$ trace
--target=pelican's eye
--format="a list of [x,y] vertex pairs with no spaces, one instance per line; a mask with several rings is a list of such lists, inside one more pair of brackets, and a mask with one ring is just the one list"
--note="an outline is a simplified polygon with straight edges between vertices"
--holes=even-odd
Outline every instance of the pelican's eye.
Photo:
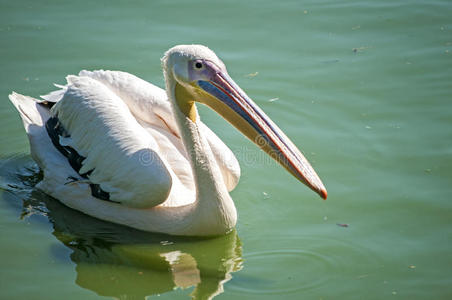
[[204,63],[203,65],[202,61],[198,60],[194,62],[194,68],[197,70],[202,70],[204,67]]

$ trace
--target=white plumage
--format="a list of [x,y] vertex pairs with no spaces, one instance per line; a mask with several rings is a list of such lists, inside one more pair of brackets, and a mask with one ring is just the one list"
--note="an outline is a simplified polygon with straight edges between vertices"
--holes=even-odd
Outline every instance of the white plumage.
[[[80,176],[70,166],[65,157],[54,148],[43,125],[51,115],[57,115],[70,135],[63,143],[72,147],[85,158],[80,174],[95,169],[89,178],[90,182],[99,183],[104,190],[110,193],[112,200],[120,202],[125,206],[141,208],[159,205],[170,207],[183,206],[194,202],[196,194],[191,167],[176,124],[170,103],[164,90],[126,72],[97,70],[93,72],[83,70],[76,76],[68,76],[66,85],[59,90],[42,97],[45,101],[57,102],[51,112],[39,104],[40,100],[14,93],[9,97],[20,112],[31,143],[33,157],[44,171],[45,179],[37,186],[69,206],[79,198],[103,206],[111,204],[92,197],[88,187]],[[200,120],[200,126],[207,139],[222,173],[224,181],[229,191],[235,187],[240,177],[240,167],[232,151],[206,126]],[[135,217],[127,220],[141,229],[148,230],[138,224],[140,220]],[[82,183],[71,183],[69,178],[79,178]],[[132,209],[129,212],[146,212]]]
[[[240,174],[238,162],[230,149],[206,126],[200,120],[193,100],[200,101],[215,109],[249,137],[253,135],[260,136],[271,130],[280,131],[269,127],[276,126],[261,112],[248,116],[244,115],[231,100],[254,104],[235,84],[228,76],[224,65],[211,50],[203,46],[192,45],[174,47],[167,52],[162,60],[167,92],[129,73],[114,71],[82,71],[76,76],[68,76],[66,85],[39,100],[15,93],[10,95],[10,99],[19,111],[29,138],[32,156],[44,173],[44,179],[36,187],[71,207],[98,218],[144,230],[183,235],[212,235],[225,233],[233,228],[237,219],[235,207],[228,192],[237,185]],[[83,159],[78,173],[69,163],[67,157],[58,151],[45,128],[48,118],[57,118],[65,131],[58,136],[58,144],[75,150]],[[293,144],[284,136],[268,145],[258,145],[266,151],[272,147],[284,154],[290,150],[293,156],[286,159],[301,160],[295,150],[287,149]],[[316,190],[323,192],[321,182],[300,177],[304,170],[295,169],[297,164],[279,161],[293,174]],[[91,184],[97,185],[110,196],[108,201],[97,198],[90,189]],[[266,126],[262,129],[255,124]],[[49,103],[55,103],[51,109]]]

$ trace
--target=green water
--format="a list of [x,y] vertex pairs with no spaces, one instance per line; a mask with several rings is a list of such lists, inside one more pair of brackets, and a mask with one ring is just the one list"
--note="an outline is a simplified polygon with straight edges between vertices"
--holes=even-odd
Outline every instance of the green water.
[[[189,299],[190,295],[199,299],[263,299],[452,299],[452,293],[452,59],[452,2],[446,1],[177,1],[0,1],[0,227],[0,299]],[[221,118],[203,107],[202,119],[236,152],[242,167],[242,179],[232,194],[239,212],[238,228],[228,236],[210,240],[184,239],[139,232],[93,219],[71,210],[32,188],[40,176],[29,155],[28,144],[21,122],[6,96],[13,90],[36,97],[52,90],[52,83],[63,83],[64,76],[85,69],[116,69],[128,71],[163,87],[159,58],[170,46],[183,43],[200,43],[209,46],[225,61],[231,76],[302,149],[322,178],[329,192],[329,199],[325,202],[267,158]]]

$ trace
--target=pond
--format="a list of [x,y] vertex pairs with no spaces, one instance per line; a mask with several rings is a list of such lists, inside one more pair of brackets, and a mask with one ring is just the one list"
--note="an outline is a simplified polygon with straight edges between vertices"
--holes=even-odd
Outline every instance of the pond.
[[[245,299],[452,299],[452,18],[452,2],[444,1],[252,1],[18,1],[0,1],[0,299]],[[199,107],[202,120],[234,151],[241,165],[242,176],[238,186],[231,194],[239,214],[237,228],[228,235],[212,239],[184,238],[143,232],[97,220],[66,207],[33,187],[43,177],[29,153],[28,141],[18,114],[7,98],[12,91],[36,97],[54,90],[53,83],[63,84],[65,76],[83,70],[106,69],[127,71],[160,86],[164,85],[160,59],[165,51],[175,44],[202,43],[214,50],[225,63],[231,76],[301,149],[319,174],[328,190],[328,200],[322,200],[259,150],[223,119],[206,107]]]

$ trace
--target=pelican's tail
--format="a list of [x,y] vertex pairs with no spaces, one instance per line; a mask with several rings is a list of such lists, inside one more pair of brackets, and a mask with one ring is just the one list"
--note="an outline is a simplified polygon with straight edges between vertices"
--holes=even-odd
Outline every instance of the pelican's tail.
[[59,89],[48,94],[43,96],[41,96],[42,100],[23,95],[13,92],[9,96],[10,101],[12,102],[18,111],[22,119],[25,129],[30,138],[31,131],[30,133],[30,125],[43,126],[50,116],[50,109],[54,104],[62,99],[67,89],[67,86],[64,86],[55,84]]
[[31,156],[37,163],[44,174],[44,180],[39,183],[36,187],[53,196],[59,199],[65,195],[75,194],[89,195],[89,189],[83,185],[83,187],[70,185],[66,185],[68,178],[73,178],[80,179],[79,175],[71,168],[66,159],[53,145],[45,127],[47,120],[51,117],[50,108],[63,97],[64,92],[57,91],[43,97],[44,100],[40,100],[13,92],[9,98],[19,112],[29,139]]
[[36,99],[13,92],[13,93],[9,95],[9,98],[16,108],[19,113],[30,142],[31,155],[41,168],[43,168],[45,159],[45,153],[51,150],[51,146],[49,138],[45,129],[45,124],[50,116],[50,106],[47,102]]

